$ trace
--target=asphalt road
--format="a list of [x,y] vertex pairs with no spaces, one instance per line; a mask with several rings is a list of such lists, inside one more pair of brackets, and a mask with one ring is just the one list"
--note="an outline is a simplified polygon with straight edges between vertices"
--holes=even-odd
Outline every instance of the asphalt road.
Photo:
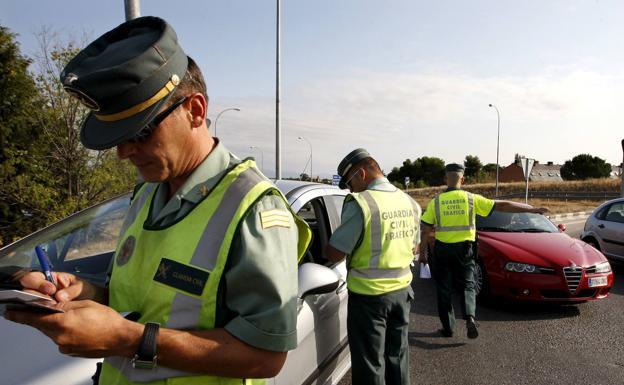
[[[529,384],[567,385],[584,384],[624,384],[624,265],[614,265],[615,275],[615,284],[608,298],[577,305],[537,305],[513,303],[496,303],[486,306],[478,305],[477,316],[480,327],[480,337],[475,340],[466,339],[463,320],[458,320],[455,338],[445,338],[438,336],[436,331],[439,327],[435,302],[435,289],[432,280],[415,279],[412,285],[417,296],[412,306],[409,337],[411,384],[469,385],[510,384],[516,385]],[[567,234],[578,238],[584,219],[579,224],[567,223]],[[346,385],[351,383],[350,372],[339,384]],[[455,310],[459,310],[459,303],[455,302]]]

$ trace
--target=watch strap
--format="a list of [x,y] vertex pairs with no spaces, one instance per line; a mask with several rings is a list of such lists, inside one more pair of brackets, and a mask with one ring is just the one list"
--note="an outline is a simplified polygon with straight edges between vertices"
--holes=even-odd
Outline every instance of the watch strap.
[[157,340],[160,324],[152,322],[146,322],[144,330],[137,352],[132,360],[133,367],[140,369],[155,369],[157,362]]

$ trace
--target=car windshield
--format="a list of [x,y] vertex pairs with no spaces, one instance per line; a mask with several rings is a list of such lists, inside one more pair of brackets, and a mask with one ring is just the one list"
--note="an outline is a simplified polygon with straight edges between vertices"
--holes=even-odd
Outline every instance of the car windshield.
[[31,235],[0,250],[0,268],[10,266],[39,269],[38,260],[34,251],[35,245],[40,245],[49,257],[54,270],[71,272],[95,282],[103,282],[106,278],[106,273],[110,259],[114,251],[123,221],[130,202],[130,195],[126,194],[80,212]]
[[547,218],[540,214],[526,213],[507,213],[495,211],[488,217],[478,217],[476,222],[477,230],[482,231],[507,232],[540,232],[555,233],[559,231],[557,227]]

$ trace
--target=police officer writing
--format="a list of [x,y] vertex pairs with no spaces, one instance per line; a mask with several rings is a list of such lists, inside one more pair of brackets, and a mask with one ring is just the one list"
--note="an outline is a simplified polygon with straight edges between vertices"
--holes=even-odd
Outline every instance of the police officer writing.
[[[85,357],[105,357],[99,384],[256,384],[279,373],[289,350],[296,347],[297,265],[310,239],[310,229],[291,212],[283,196],[259,171],[252,160],[241,160],[231,154],[219,140],[210,135],[206,121],[208,101],[202,72],[179,46],[174,30],[164,20],[154,17],[141,17],[127,22],[101,36],[70,61],[60,75],[65,89],[92,109],[81,130],[81,141],[89,149],[100,150],[116,147],[118,156],[133,163],[146,183],[137,186],[112,262],[110,283],[107,288],[97,287],[69,273],[55,272],[57,286],[45,280],[40,272],[31,272],[19,280],[22,286],[52,295],[66,312],[46,315],[23,312],[6,312],[7,319],[35,327],[50,337],[64,354]],[[139,318],[135,322],[121,316],[119,312],[131,312]]]
[[339,186],[344,189],[348,187],[351,192],[345,199],[342,212],[342,223],[333,234],[326,249],[326,256],[333,261],[339,261],[347,256],[347,286],[349,291],[347,324],[352,366],[352,383],[360,385],[409,384],[409,356],[408,335],[410,302],[413,298],[413,291],[410,285],[412,278],[410,266],[419,242],[419,226],[421,207],[406,194],[396,188],[384,177],[378,164],[364,148],[350,152],[338,165],[338,174],[342,177]]
[[[463,175],[464,167],[454,163],[446,166],[446,174],[447,190],[433,198],[429,203],[421,219],[422,230],[421,237],[421,244],[425,244],[419,256],[419,262],[427,262],[427,251],[434,253],[429,257],[432,274],[436,284],[438,314],[443,327],[439,331],[444,337],[452,337],[455,329],[455,318],[452,302],[452,294],[454,281],[460,283],[463,297],[461,302],[462,310],[466,324],[468,338],[477,338],[479,333],[475,318],[476,299],[474,281],[475,256],[473,247],[476,235],[475,216],[487,216],[495,210],[503,212],[520,213],[525,212],[543,214],[549,210],[545,208],[535,208],[529,205],[508,201],[490,200],[480,195],[467,192],[461,189],[464,181]],[[431,238],[431,233],[435,228],[435,241]]]

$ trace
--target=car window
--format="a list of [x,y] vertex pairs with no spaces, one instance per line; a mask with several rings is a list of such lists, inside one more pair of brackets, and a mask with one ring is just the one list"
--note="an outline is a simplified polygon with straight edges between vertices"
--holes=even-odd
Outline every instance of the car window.
[[615,222],[620,223],[624,223],[624,202],[619,202],[611,205],[606,212],[604,218],[605,221]]
[[327,215],[327,208],[322,198],[318,197],[306,203],[297,214],[308,223],[313,235],[312,241],[301,263],[307,262],[311,262],[328,266],[334,265],[324,257],[324,249],[328,243],[331,232]]
[[552,222],[542,215],[530,213],[509,213],[494,211],[489,217],[483,217],[477,216],[476,226],[478,230],[487,231],[512,232],[547,232],[554,233],[559,231]]
[[51,226],[1,250],[0,255],[0,266],[15,266],[38,269],[39,265],[34,250],[35,245],[40,245],[48,256],[55,270],[71,272],[90,280],[98,282],[105,280],[109,262],[115,249],[120,230],[130,202],[129,195],[125,195],[100,205],[83,211]]
[[323,197],[325,201],[332,232],[340,225],[341,221],[341,217],[342,209],[345,197],[341,195],[331,195]]
[[601,208],[595,215],[596,218],[602,220],[604,220],[607,212],[608,212],[610,205],[608,205],[606,206]]

